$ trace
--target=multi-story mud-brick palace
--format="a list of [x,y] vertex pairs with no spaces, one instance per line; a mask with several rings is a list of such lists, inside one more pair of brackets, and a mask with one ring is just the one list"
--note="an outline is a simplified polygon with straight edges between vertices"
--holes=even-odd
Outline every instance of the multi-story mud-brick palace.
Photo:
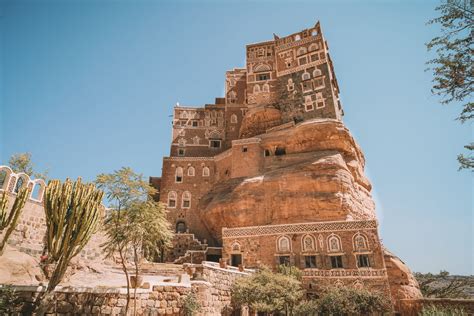
[[177,105],[174,110],[170,156],[163,159],[162,177],[150,177],[151,184],[159,190],[158,199],[167,205],[169,219],[176,231],[173,250],[167,254],[167,260],[178,263],[224,260],[234,266],[256,267],[263,265],[274,267],[280,264],[295,265],[303,270],[303,282],[308,292],[317,291],[319,287],[329,284],[365,287],[390,293],[395,304],[398,299],[420,296],[417,285],[409,269],[400,260],[385,249],[381,243],[370,183],[364,174],[365,158],[360,148],[342,121],[343,112],[339,97],[339,89],[328,47],[318,22],[314,27],[283,37],[274,35],[274,40],[246,45],[246,68],[227,71],[225,81],[225,97],[199,108]]

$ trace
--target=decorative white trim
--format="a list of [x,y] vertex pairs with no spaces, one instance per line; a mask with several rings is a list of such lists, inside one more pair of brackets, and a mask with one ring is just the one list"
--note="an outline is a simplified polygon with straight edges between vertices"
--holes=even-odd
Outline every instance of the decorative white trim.
[[222,228],[222,238],[249,237],[267,235],[275,235],[295,233],[310,233],[331,231],[329,232],[338,231],[358,231],[363,229],[366,230],[376,230],[378,225],[377,220],[366,220],[362,221],[346,221],[324,222],[289,224],[268,225],[262,226],[253,226],[234,228]]

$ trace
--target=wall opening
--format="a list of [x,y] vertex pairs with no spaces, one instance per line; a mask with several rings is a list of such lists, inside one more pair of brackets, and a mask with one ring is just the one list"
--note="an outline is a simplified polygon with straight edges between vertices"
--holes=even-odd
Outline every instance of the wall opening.
[[275,155],[278,156],[286,155],[286,149],[283,147],[277,147],[275,151]]
[[241,263],[242,265],[242,255],[240,254],[232,254],[231,257],[231,266],[238,267]]

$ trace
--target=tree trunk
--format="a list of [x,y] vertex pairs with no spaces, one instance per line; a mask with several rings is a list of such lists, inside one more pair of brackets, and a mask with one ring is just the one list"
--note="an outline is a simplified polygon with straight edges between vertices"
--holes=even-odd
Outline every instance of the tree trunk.
[[135,277],[134,296],[134,314],[132,315],[136,316],[136,300],[137,302],[136,296],[137,288],[139,285],[139,261],[138,263],[139,258],[138,257],[137,247],[135,244],[134,249],[134,255],[135,273]]
[[127,297],[125,309],[125,315],[129,314],[128,313],[129,306],[130,300],[130,283],[129,276],[125,261],[122,248],[119,248],[118,251],[121,259],[122,269],[124,272],[126,277],[127,285]]

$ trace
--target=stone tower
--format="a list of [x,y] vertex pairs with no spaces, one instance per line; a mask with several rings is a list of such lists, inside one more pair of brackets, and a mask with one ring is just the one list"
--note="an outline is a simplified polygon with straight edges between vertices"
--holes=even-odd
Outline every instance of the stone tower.
[[168,206],[170,221],[176,230],[173,251],[168,255],[167,260],[178,262],[225,259],[229,264],[253,267],[264,265],[274,267],[279,264],[295,265],[303,270],[303,281],[308,292],[317,292],[322,285],[335,284],[367,287],[386,292],[396,304],[399,298],[420,296],[417,285],[408,268],[396,257],[384,249],[379,236],[374,202],[371,196],[371,185],[364,173],[365,161],[363,153],[342,121],[343,112],[339,97],[339,89],[327,44],[318,21],[314,27],[283,37],[275,35],[273,40],[246,46],[246,69],[234,69],[226,72],[226,96],[200,108],[180,106],[174,108],[172,143],[169,157],[163,159],[162,178],[150,178],[150,182],[159,190],[158,199]]

